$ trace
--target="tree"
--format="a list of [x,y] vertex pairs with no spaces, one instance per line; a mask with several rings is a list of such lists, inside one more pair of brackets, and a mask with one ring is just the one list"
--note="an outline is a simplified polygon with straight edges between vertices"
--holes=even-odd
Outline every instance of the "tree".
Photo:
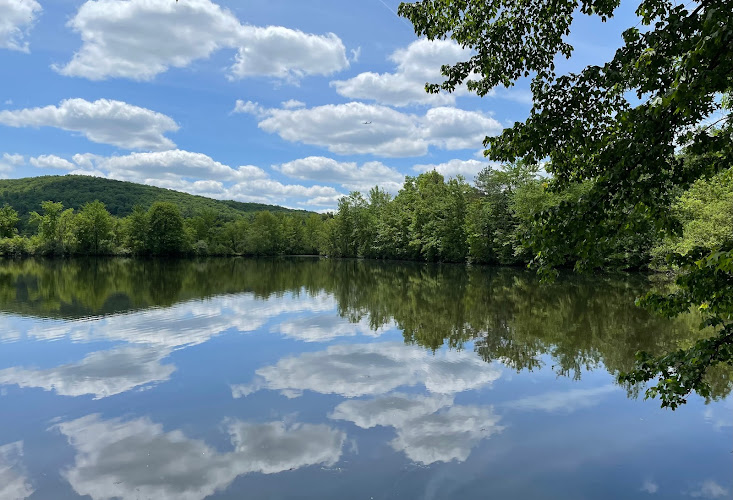
[[17,234],[17,225],[20,220],[17,211],[7,204],[0,209],[0,238],[11,238]]
[[273,214],[267,211],[263,211],[256,214],[252,222],[249,226],[247,234],[247,252],[257,255],[279,255],[284,249],[284,244],[281,225],[277,217]]
[[[401,4],[398,12],[413,23],[416,33],[431,39],[451,38],[472,51],[470,59],[442,67],[444,82],[426,84],[427,92],[453,91],[462,83],[483,97],[497,85],[511,86],[520,78],[530,76],[534,105],[527,120],[485,140],[488,157],[501,162],[549,160],[548,190],[559,193],[573,185],[587,183],[590,189],[578,199],[565,201],[538,214],[532,226],[529,245],[535,255],[534,264],[546,272],[571,259],[578,269],[592,269],[611,251],[620,235],[632,235],[652,223],[657,232],[679,234],[680,224],[669,208],[677,194],[697,180],[733,165],[732,114],[720,97],[733,89],[733,0],[700,0],[677,5],[665,0],[642,0],[636,12],[645,28],[631,27],[623,33],[624,44],[605,64],[588,66],[578,74],[556,75],[554,58],[571,56],[573,48],[567,41],[575,11],[608,19],[619,5],[617,0],[565,0],[517,2],[513,0],[424,0],[411,4]],[[666,356],[654,357],[640,353],[636,369],[621,375],[621,380],[634,384],[656,379],[658,384],[647,391],[647,396],[661,396],[662,406],[677,407],[693,389],[704,396],[709,390],[704,376],[708,368],[718,363],[733,364],[733,241],[728,240],[719,246],[670,257],[683,270],[678,280],[679,290],[669,296],[651,295],[641,302],[671,316],[701,307],[707,325],[717,328],[715,335]],[[705,161],[686,162],[677,154],[680,149]],[[718,128],[703,123],[714,116]]]
[[155,202],[150,208],[147,214],[148,224],[146,249],[155,255],[169,255],[183,253],[186,240],[183,217],[178,206],[172,203],[166,202]]
[[41,203],[43,213],[42,215],[34,211],[30,215],[30,223],[38,226],[38,238],[40,241],[41,252],[54,254],[59,253],[64,253],[70,246],[73,237],[72,232],[72,225],[74,216],[73,209],[64,210],[61,202],[45,201]]
[[135,205],[131,214],[125,218],[123,224],[125,245],[134,253],[139,254],[146,252],[148,243],[149,219],[147,211],[139,205]]
[[113,219],[102,202],[95,200],[96,201],[86,203],[78,213],[75,222],[75,230],[77,242],[80,251],[84,253],[99,254],[112,238]]

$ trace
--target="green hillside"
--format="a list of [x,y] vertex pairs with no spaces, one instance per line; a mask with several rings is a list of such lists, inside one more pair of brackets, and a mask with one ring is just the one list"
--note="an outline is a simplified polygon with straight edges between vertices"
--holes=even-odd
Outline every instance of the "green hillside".
[[30,211],[39,211],[41,202],[49,200],[63,203],[64,207],[78,210],[84,203],[96,200],[102,201],[111,214],[118,217],[129,215],[136,204],[146,208],[156,201],[173,202],[181,208],[184,217],[191,217],[205,209],[213,209],[226,218],[232,218],[238,215],[266,210],[271,212],[308,213],[304,211],[297,211],[274,205],[217,200],[162,188],[134,183],[87,176],[68,175],[64,176],[47,176],[0,180],[0,207],[6,204],[11,205],[25,221]]

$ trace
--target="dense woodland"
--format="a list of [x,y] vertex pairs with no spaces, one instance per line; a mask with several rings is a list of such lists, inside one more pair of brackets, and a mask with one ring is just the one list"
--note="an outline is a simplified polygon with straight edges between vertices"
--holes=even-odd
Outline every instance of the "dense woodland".
[[[333,256],[444,262],[466,262],[502,265],[526,265],[534,257],[528,245],[536,215],[561,202],[581,198],[590,186],[582,183],[560,194],[545,190],[546,180],[536,166],[520,163],[497,169],[484,169],[472,185],[462,178],[446,179],[435,171],[407,178],[403,187],[394,198],[375,186],[366,197],[356,192],[340,200],[337,212],[333,215],[280,211],[235,212],[226,204],[204,198],[192,206],[185,194],[158,189],[152,193],[179,194],[186,204],[158,200],[134,206],[128,214],[118,204],[113,212],[99,199],[110,199],[118,185],[99,193],[83,185],[69,191],[64,200],[74,199],[77,209],[53,199],[40,202],[37,210],[26,214],[7,204],[0,211],[0,254],[7,256],[40,255],[269,255],[319,254]],[[701,245],[711,249],[733,235],[733,170],[728,170],[709,179],[699,181],[679,195],[670,209],[682,224],[681,237],[661,237],[650,223],[646,230],[610,240],[603,267],[611,269],[663,268],[663,256],[671,251],[683,253]],[[65,189],[82,179],[71,177],[72,184],[64,183]],[[134,185],[133,194],[149,186]],[[5,197],[12,199],[14,194],[6,192]],[[96,185],[110,187],[105,181]]]
[[49,200],[62,203],[64,207],[78,210],[86,203],[96,200],[103,202],[107,210],[114,216],[123,217],[131,214],[135,205],[147,208],[157,201],[173,202],[180,207],[184,217],[192,217],[197,213],[208,209],[218,211],[223,217],[232,218],[236,216],[265,210],[273,212],[295,212],[282,207],[257,203],[218,200],[158,187],[116,180],[80,175],[66,175],[64,176],[44,176],[16,179],[0,179],[0,206],[9,205],[19,212],[21,219],[21,233],[25,228],[30,212],[39,210],[42,202]]

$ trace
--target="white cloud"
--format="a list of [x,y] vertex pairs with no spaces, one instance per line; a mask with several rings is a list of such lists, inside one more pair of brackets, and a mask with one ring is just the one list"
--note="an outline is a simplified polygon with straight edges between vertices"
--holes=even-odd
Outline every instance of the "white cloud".
[[395,450],[404,452],[411,460],[428,465],[435,462],[464,461],[468,458],[471,450],[479,441],[503,430],[502,426],[498,425],[500,418],[489,408],[473,406],[453,405],[453,398],[445,395],[415,396],[396,393],[369,400],[351,400],[340,403],[329,417],[333,419],[353,421],[357,426],[368,429],[376,426],[393,426],[398,433],[391,444]]
[[728,489],[723,487],[713,480],[708,479],[702,482],[699,487],[689,493],[690,496],[697,498],[709,498],[713,499],[726,497],[730,494]]
[[450,161],[438,164],[422,164],[413,166],[413,170],[420,173],[432,171],[434,170],[446,177],[455,177],[459,175],[463,176],[467,181],[472,182],[478,173],[491,164],[487,161],[482,161],[471,159],[467,160],[453,159]]
[[487,135],[494,135],[499,133],[504,129],[497,120],[479,111],[470,111],[449,107],[436,107],[428,110],[423,120],[424,133],[433,145],[449,150],[475,148],[480,146]]
[[345,401],[339,404],[328,417],[335,420],[347,420],[364,429],[368,429],[378,426],[391,426],[397,428],[403,428],[410,422],[423,416],[432,414],[443,408],[453,404],[453,396],[437,394],[426,396],[410,395],[398,393],[393,393],[385,396],[370,399],[358,400],[354,399]]
[[121,156],[104,157],[91,154],[77,154],[72,157],[79,168],[70,173],[82,175],[91,175],[146,184],[214,198],[271,204],[323,204],[333,206],[342,194],[333,187],[316,185],[285,184],[270,178],[269,174],[257,166],[245,165],[234,168],[219,162],[204,154],[178,150],[156,152],[134,153]]
[[25,159],[23,155],[15,154],[3,153],[2,157],[0,157],[0,178],[4,178],[7,177],[7,174],[13,171],[16,166],[20,166],[25,163]]
[[243,103],[241,107],[240,111],[254,114],[258,119],[258,127],[267,132],[276,133],[286,141],[303,143],[324,147],[337,154],[370,154],[391,157],[419,156],[427,153],[429,146],[447,149],[480,148],[485,136],[499,133],[503,128],[494,118],[480,111],[468,111],[450,107],[431,108],[422,116],[404,113],[385,106],[353,102],[336,105],[327,105],[310,108],[288,109],[281,108],[265,109],[253,102]]
[[539,411],[569,413],[579,409],[591,407],[597,405],[603,397],[610,393],[618,391],[618,387],[611,385],[607,385],[599,387],[587,389],[577,389],[566,391],[549,392],[535,396],[531,396],[508,402],[506,406],[515,409],[529,411]]
[[81,36],[82,46],[67,65],[54,67],[62,74],[97,80],[118,77],[139,80],[149,80],[172,67],[185,67],[198,59],[208,58],[213,52],[223,48],[239,49],[230,71],[230,77],[265,76],[294,80],[306,75],[320,74],[327,75],[348,66],[343,43],[335,34],[315,35],[277,26],[259,27],[241,24],[232,12],[208,0],[187,0],[183,2],[173,2],[166,0],[131,0],[124,2],[113,0],[90,0],[83,4],[67,25]]
[[312,314],[306,317],[299,317],[283,321],[273,328],[273,332],[280,333],[288,337],[308,342],[321,342],[330,341],[336,338],[355,336],[360,334],[375,337],[381,335],[393,325],[382,326],[375,331],[370,326],[367,318],[355,324],[332,313],[330,314]]
[[259,120],[258,127],[270,133],[276,133],[286,141],[303,143],[325,147],[332,152],[340,154],[363,154],[367,153],[386,156],[414,156],[423,154],[427,151],[428,143],[420,137],[418,118],[383,106],[371,105],[355,102],[337,105],[326,105],[312,108],[296,109],[268,109],[265,117]]
[[658,491],[659,487],[657,483],[654,480],[646,479],[642,485],[641,490],[645,492],[650,494],[654,494]]
[[226,423],[234,451],[222,453],[200,440],[188,438],[179,430],[165,432],[162,426],[145,418],[128,421],[118,419],[102,420],[97,414],[57,425],[58,430],[66,436],[76,452],[75,464],[62,473],[79,496],[89,495],[93,500],[153,498],[161,500],[202,500],[218,491],[223,491],[237,476],[255,472],[270,474],[316,464],[333,465],[340,459],[346,435],[325,425],[301,424],[297,423],[287,426],[281,422],[255,424],[233,420]]
[[287,200],[297,199],[301,199],[303,203],[321,197],[325,197],[330,200],[334,200],[342,195],[332,187],[322,186],[317,185],[311,186],[306,186],[295,184],[284,184],[278,181],[267,179],[255,179],[255,180],[237,183],[228,189],[225,197],[237,200],[244,201],[267,203],[281,203]]
[[217,180],[236,180],[266,178],[267,174],[262,169],[252,166],[245,166],[235,169],[216,161],[204,154],[178,150],[170,150],[161,152],[141,153],[134,153],[123,156],[115,156],[96,161],[96,168],[109,172],[110,177],[128,180],[136,180],[166,178],[170,180],[178,180],[182,177],[187,178],[201,178]]
[[2,48],[24,52],[29,52],[29,43],[24,39],[35,22],[37,16],[42,10],[41,5],[35,0],[0,0],[0,48]]
[[169,149],[175,146],[173,142],[164,136],[165,132],[175,131],[179,128],[175,121],[166,115],[120,101],[102,99],[92,102],[78,98],[64,100],[57,106],[48,106],[41,108],[28,108],[20,110],[0,110],[0,124],[15,127],[40,127],[47,126],[80,133],[92,142],[108,144],[127,149],[139,149],[162,150]]
[[278,26],[258,27],[244,26],[240,29],[238,43],[240,47],[231,70],[231,78],[236,79],[254,76],[267,76],[295,81],[309,75],[328,75],[349,66],[345,53],[345,48],[339,37],[332,33],[324,35],[314,35]]
[[390,192],[397,192],[401,187],[405,177],[396,170],[386,166],[380,162],[365,162],[360,168],[355,162],[340,162],[330,158],[316,156],[312,156],[285,163],[275,168],[284,174],[294,178],[314,181],[338,183],[347,189],[365,192],[377,185]]
[[[281,104],[282,107],[286,109],[291,109],[304,107],[307,105],[303,102],[298,100],[293,99],[289,99],[291,100],[283,101]],[[240,99],[237,103],[242,102]],[[239,111],[245,111],[243,110],[236,110]]]
[[67,170],[73,170],[77,167],[74,164],[67,160],[54,155],[41,155],[41,156],[29,158],[30,164],[38,168],[49,168]]
[[[238,99],[235,103],[235,107],[232,112],[237,113],[242,113],[249,114],[253,115],[257,117],[265,117],[267,113],[265,108],[264,108],[257,103],[252,101],[245,101]],[[282,106],[287,109],[291,109],[296,108],[301,106],[294,105],[296,106],[291,105],[290,101],[282,102]]]
[[170,364],[161,364],[161,360],[169,354],[167,350],[153,349],[133,346],[92,353],[86,356],[82,361],[44,370],[20,368],[16,367],[0,370],[0,384],[16,384],[20,387],[38,387],[65,396],[79,396],[89,394],[93,395],[98,399],[122,393],[138,387],[167,380],[176,368]]
[[408,47],[396,51],[388,58],[397,65],[396,72],[382,74],[371,72],[362,73],[351,79],[330,82],[340,95],[353,99],[366,99],[393,106],[405,106],[413,104],[439,105],[454,104],[456,94],[466,94],[465,87],[460,87],[453,93],[428,94],[425,90],[425,83],[440,83],[444,78],[439,71],[443,64],[452,64],[470,57],[470,49],[464,49],[453,40],[434,40],[421,39],[411,43]]
[[15,154],[3,153],[2,159],[4,163],[15,166],[20,166],[25,164],[25,160],[24,156],[19,154]]
[[471,450],[479,441],[503,430],[502,426],[498,425],[500,417],[493,413],[492,408],[456,405],[445,410],[422,416],[410,421],[405,426],[398,429],[398,434],[391,444],[394,449],[403,451],[413,461],[425,464],[429,464],[437,462],[448,462],[454,460],[461,462],[467,459]]
[[102,340],[148,346],[158,351],[167,351],[204,343],[213,337],[231,329],[243,332],[255,331],[280,314],[327,311],[336,309],[336,302],[332,296],[325,294],[311,296],[286,294],[280,297],[271,297],[267,300],[258,299],[252,294],[246,294],[220,296],[203,301],[184,302],[165,309],[151,309],[128,314],[112,315],[93,320],[48,322],[27,332],[29,338],[44,340],[67,338],[74,342],[93,342]]
[[432,354],[418,347],[394,343],[374,343],[370,344],[341,345],[331,346],[324,351],[307,353],[297,356],[284,358],[274,365],[261,368],[256,371],[258,379],[248,386],[279,391],[303,391],[308,390],[326,394],[338,394],[348,397],[385,394],[399,387],[423,384],[430,393],[449,394],[475,389],[489,385],[500,377],[501,371],[495,366],[486,363],[472,353],[454,351]]
[[350,51],[352,55],[350,59],[350,61],[355,63],[358,62],[361,54],[361,46],[360,46],[355,49],[351,49]]
[[22,461],[23,455],[23,442],[19,441],[5,445],[0,446],[0,498],[12,500],[22,500],[30,496],[34,493],[34,489],[27,477],[27,473]]

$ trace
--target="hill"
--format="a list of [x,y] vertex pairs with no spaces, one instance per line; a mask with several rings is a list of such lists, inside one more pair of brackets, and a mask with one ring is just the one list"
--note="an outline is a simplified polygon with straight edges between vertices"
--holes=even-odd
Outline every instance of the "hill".
[[0,207],[8,203],[17,211],[24,221],[31,211],[40,211],[41,202],[49,200],[63,203],[64,207],[78,209],[87,202],[98,200],[102,201],[110,213],[118,217],[123,217],[131,213],[134,206],[138,205],[147,208],[156,201],[173,202],[180,207],[185,217],[193,216],[206,209],[214,210],[226,218],[233,218],[239,215],[266,210],[272,212],[309,213],[305,211],[293,210],[274,205],[218,200],[162,188],[129,182],[86,176],[67,175],[63,176],[46,176],[0,180]]

